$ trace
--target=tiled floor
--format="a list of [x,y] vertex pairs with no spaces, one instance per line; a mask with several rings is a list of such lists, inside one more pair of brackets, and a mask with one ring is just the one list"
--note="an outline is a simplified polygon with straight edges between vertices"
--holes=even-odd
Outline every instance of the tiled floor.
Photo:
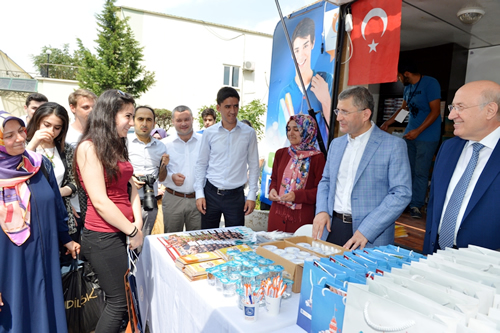
[[409,214],[405,212],[396,220],[396,224],[404,227],[408,236],[408,237],[395,238],[395,244],[414,251],[421,252],[423,248],[423,244],[425,233],[426,219],[426,215],[424,212],[422,213],[423,217],[420,219],[416,219],[412,218]]

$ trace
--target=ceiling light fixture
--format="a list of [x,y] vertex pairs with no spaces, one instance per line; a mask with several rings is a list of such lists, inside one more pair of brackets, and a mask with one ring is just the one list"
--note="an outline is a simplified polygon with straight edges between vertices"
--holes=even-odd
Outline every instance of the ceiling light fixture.
[[457,16],[463,24],[472,25],[476,23],[482,18],[485,13],[485,10],[481,7],[477,5],[473,5],[475,6],[466,6],[461,9],[457,12]]

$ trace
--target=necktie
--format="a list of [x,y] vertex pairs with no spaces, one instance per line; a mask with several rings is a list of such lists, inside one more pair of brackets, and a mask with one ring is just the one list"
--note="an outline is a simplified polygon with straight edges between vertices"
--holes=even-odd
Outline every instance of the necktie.
[[485,146],[479,143],[473,143],[473,153],[463,174],[456,186],[448,203],[443,219],[441,229],[439,236],[439,247],[444,250],[447,247],[452,247],[454,243],[455,230],[457,219],[462,203],[464,197],[478,160],[480,150]]

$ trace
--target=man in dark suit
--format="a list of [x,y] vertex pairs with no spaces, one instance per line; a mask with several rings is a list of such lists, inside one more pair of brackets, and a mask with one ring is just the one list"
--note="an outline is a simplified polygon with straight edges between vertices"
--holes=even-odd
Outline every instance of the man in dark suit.
[[428,254],[447,247],[466,247],[471,244],[493,249],[500,249],[500,148],[498,142],[500,138],[500,85],[491,81],[476,81],[465,84],[457,91],[450,109],[449,119],[453,121],[455,137],[443,143],[436,158],[432,179],[427,214],[427,224],[423,252]]

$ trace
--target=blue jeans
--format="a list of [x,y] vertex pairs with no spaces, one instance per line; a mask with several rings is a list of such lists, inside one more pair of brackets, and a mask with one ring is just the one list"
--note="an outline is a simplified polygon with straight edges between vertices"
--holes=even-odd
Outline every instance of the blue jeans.
[[409,161],[411,169],[412,183],[412,197],[409,207],[416,207],[420,209],[425,203],[425,199],[427,191],[429,177],[429,173],[432,163],[433,158],[439,143],[438,141],[434,142],[410,140],[406,140],[407,145]]

